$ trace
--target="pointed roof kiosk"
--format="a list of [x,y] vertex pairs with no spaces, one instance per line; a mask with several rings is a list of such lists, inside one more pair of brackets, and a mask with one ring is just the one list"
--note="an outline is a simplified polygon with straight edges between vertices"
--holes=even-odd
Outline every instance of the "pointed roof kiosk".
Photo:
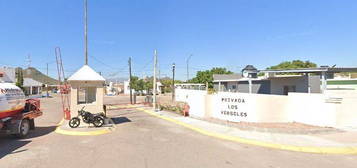
[[70,97],[71,103],[71,116],[77,116],[80,109],[85,106],[84,110],[94,113],[98,113],[103,112],[104,87],[105,81],[104,77],[103,77],[86,64],[77,71],[67,79],[71,87],[71,99]]

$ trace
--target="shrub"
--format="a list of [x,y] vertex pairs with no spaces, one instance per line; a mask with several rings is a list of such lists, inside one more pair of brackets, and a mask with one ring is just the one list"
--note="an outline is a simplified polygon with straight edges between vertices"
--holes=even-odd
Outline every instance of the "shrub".
[[170,111],[175,112],[181,114],[183,114],[184,106],[187,103],[177,102],[179,103],[169,104],[166,103],[158,104],[159,109],[162,110]]

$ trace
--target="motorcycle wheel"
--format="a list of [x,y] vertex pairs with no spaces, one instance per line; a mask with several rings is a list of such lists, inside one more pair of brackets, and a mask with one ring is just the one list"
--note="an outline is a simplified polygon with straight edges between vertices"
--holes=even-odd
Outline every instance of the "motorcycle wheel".
[[69,126],[72,128],[77,128],[80,124],[80,119],[77,117],[72,118],[69,122]]
[[97,116],[93,118],[95,119],[94,120],[93,123],[95,127],[100,127],[104,124],[104,120],[103,117]]

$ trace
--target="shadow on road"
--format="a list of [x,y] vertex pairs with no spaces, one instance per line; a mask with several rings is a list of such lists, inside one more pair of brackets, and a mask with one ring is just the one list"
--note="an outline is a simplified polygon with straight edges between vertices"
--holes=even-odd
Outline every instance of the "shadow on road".
[[52,132],[56,129],[56,126],[50,126],[46,127],[36,127],[36,129],[30,132],[28,136],[27,137],[23,139],[19,139],[15,137],[10,135],[0,134],[0,159],[9,154],[17,153],[26,151],[28,149],[24,149],[16,151],[18,149],[32,142],[31,138],[34,138],[46,135]]
[[114,124],[117,124],[115,125],[120,124],[128,122],[131,122],[131,120],[126,117],[115,117],[111,118],[113,120]]
[[14,151],[17,149],[22,147],[31,142],[31,140],[24,140],[15,139],[11,140],[8,140],[4,142],[2,139],[0,142],[0,159],[9,154],[11,154],[25,151],[28,149],[24,149],[19,151]]

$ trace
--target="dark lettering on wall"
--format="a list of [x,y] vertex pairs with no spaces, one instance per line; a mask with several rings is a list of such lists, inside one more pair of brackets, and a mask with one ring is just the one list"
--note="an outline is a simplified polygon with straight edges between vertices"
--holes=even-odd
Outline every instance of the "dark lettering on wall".
[[226,98],[222,97],[221,100],[223,102],[239,103],[245,103],[245,99],[243,98]]
[[244,103],[246,103],[246,100],[243,98],[236,98],[222,97],[221,100],[222,103],[226,103],[227,105],[227,110],[221,110],[221,114],[226,116],[239,117],[247,117],[247,112],[238,112],[239,108],[239,104]]
[[242,112],[232,111],[222,110],[221,113],[223,115],[230,116],[243,117],[247,117],[247,113],[246,112]]

